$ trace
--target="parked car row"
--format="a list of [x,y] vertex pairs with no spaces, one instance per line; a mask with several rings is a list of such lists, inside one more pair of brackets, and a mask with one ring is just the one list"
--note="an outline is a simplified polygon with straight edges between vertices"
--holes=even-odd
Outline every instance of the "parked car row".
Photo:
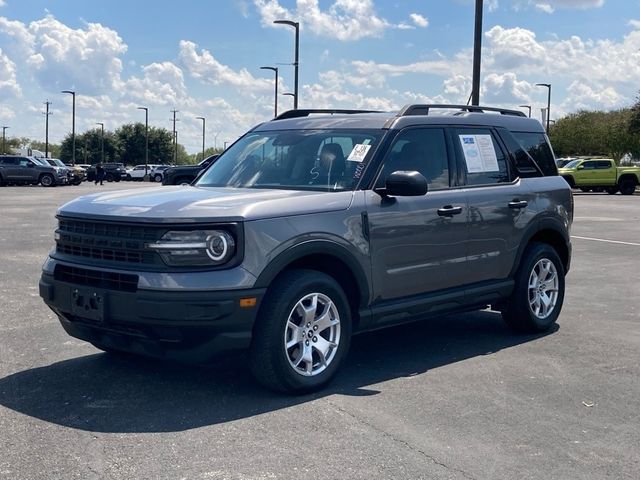
[[163,182],[164,171],[172,167],[171,165],[153,164],[141,164],[126,169],[126,174],[124,179],[130,181],[143,181],[147,179],[152,182]]
[[86,177],[82,168],[69,167],[57,159],[18,155],[0,155],[0,185],[15,185],[28,184],[35,185],[39,184],[43,186],[50,187],[58,185],[79,185]]

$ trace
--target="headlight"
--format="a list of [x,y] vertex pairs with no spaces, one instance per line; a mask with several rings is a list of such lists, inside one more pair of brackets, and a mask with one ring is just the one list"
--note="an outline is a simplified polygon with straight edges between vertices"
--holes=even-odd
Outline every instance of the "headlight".
[[145,244],[146,248],[158,251],[165,263],[172,266],[195,266],[220,265],[229,261],[235,253],[235,242],[233,236],[224,230],[198,230],[196,231],[168,231],[159,241]]

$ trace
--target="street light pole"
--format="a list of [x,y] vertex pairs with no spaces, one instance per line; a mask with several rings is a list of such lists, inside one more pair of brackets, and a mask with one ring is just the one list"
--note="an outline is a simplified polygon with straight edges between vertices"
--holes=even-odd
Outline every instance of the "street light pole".
[[527,108],[528,110],[528,116],[530,119],[531,115],[531,111],[532,109],[531,105],[520,105],[519,107],[523,108]]
[[48,123],[49,116],[51,113],[49,110],[49,106],[53,103],[47,100],[45,103],[46,107],[46,111],[42,113],[44,113],[46,119],[45,124],[45,157],[48,158],[48,144],[49,146],[48,137]]
[[295,29],[295,48],[294,71],[294,109],[298,109],[299,90],[298,88],[299,84],[298,80],[299,62],[299,22],[295,22],[290,20],[276,20],[272,23],[277,24],[289,25]]
[[101,127],[101,163],[104,164],[104,123],[97,122],[96,125],[100,125]]
[[471,105],[479,105],[480,89],[481,57],[482,28],[483,6],[483,0],[476,0],[475,11],[475,23],[474,44],[473,67],[472,92]]
[[202,120],[202,160],[204,160],[205,152],[205,129],[206,121],[205,117],[196,117],[196,119],[198,119]]
[[265,70],[270,70],[274,71],[275,75],[275,109],[274,118],[278,116],[278,67],[263,66],[259,68]]
[[137,109],[144,110],[145,112],[145,178],[148,174],[148,155],[149,151],[148,136],[148,108],[146,107],[137,107]]
[[548,90],[548,96],[546,124],[546,130],[547,134],[549,132],[550,122],[550,113],[551,91],[551,84],[545,83],[539,83],[535,85],[537,86],[546,87]]
[[72,165],[75,166],[75,155],[76,151],[75,142],[75,99],[76,93],[75,91],[65,90],[60,93],[72,94]]
[[5,133],[6,129],[8,129],[11,127],[7,126],[2,126],[2,152],[3,154],[6,153]]

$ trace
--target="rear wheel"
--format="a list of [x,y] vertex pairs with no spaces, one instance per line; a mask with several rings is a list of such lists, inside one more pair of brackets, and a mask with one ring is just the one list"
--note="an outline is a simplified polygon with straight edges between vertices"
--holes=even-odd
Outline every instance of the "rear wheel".
[[586,193],[591,191],[591,189],[589,188],[584,187],[580,187],[580,189],[581,191]]
[[162,180],[162,175],[160,174],[155,174],[153,178],[153,181],[157,182],[161,182]]
[[108,182],[112,182],[114,181],[114,177],[112,173],[107,173],[105,177],[105,180]]
[[546,331],[556,322],[563,304],[565,284],[564,268],[558,254],[550,245],[543,243],[531,243],[525,252],[515,279],[515,286],[511,297],[502,311],[503,318],[510,327],[519,332],[534,333]]
[[636,184],[633,180],[629,179],[620,180],[619,187],[621,194],[626,195],[630,195],[634,194],[636,188]]
[[332,379],[347,353],[351,335],[351,310],[343,290],[333,278],[323,273],[310,270],[292,270],[281,275],[270,287],[262,305],[254,328],[250,354],[250,364],[253,374],[260,383],[272,390],[290,393],[303,393],[320,389]]
[[192,181],[193,180],[189,177],[180,177],[175,181],[175,185],[185,185],[183,184],[189,185]]

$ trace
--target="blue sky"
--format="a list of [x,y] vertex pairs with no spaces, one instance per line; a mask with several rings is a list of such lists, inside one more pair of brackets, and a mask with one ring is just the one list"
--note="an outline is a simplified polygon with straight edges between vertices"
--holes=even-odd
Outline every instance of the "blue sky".
[[[273,112],[273,72],[259,70],[262,65],[279,66],[280,92],[293,91],[293,42],[293,28],[272,25],[272,19],[287,18],[301,22],[300,75],[300,107],[394,109],[408,103],[445,102],[465,103],[470,93],[474,0],[192,0],[172,1],[0,0],[0,124],[9,126],[8,135],[44,139],[43,101],[51,100],[50,139],[58,143],[70,129],[71,98],[60,93],[64,89],[77,90],[77,131],[81,132],[103,121],[107,129],[145,118],[136,106],[148,106],[150,125],[171,128],[171,110],[178,110],[178,137],[190,153],[200,150],[202,126],[195,116],[207,117],[207,146],[231,141],[255,124],[269,119]],[[546,90],[534,85],[539,82],[553,84],[552,119],[582,108],[612,109],[632,105],[640,87],[640,0],[485,0],[481,104],[511,107],[530,103],[537,117],[546,102]],[[291,97],[280,96],[280,111],[291,108]]]

